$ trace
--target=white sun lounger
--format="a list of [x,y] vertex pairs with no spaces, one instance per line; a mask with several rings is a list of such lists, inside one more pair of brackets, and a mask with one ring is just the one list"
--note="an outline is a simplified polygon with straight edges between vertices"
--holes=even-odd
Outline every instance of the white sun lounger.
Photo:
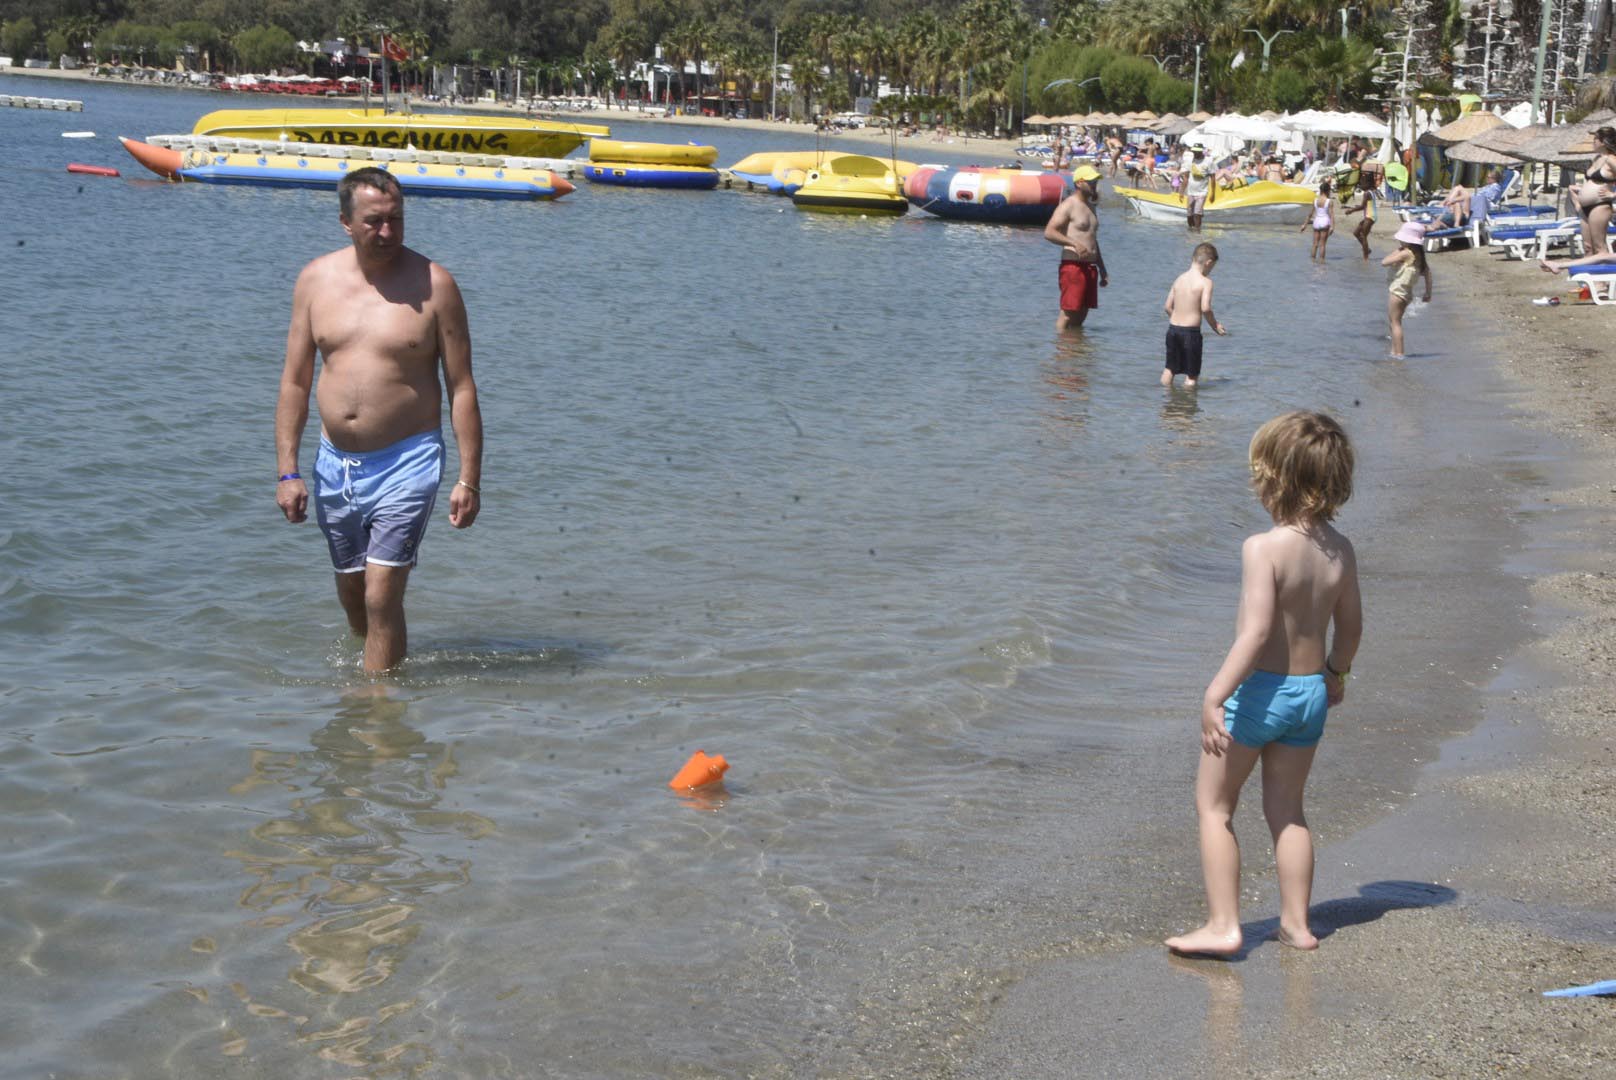
[[1616,305],[1616,261],[1604,266],[1591,266],[1571,273],[1569,280],[1587,287],[1595,305]]

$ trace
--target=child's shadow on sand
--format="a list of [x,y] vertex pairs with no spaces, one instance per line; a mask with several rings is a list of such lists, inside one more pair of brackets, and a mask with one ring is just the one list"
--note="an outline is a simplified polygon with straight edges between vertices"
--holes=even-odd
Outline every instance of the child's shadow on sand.
[[[1322,940],[1345,928],[1373,922],[1390,911],[1441,906],[1455,902],[1459,898],[1456,890],[1432,883],[1392,879],[1360,885],[1358,897],[1334,899],[1315,904],[1309,910],[1309,920],[1315,935]],[[1241,960],[1261,945],[1276,938],[1280,920],[1272,918],[1242,924],[1243,948],[1230,960]]]

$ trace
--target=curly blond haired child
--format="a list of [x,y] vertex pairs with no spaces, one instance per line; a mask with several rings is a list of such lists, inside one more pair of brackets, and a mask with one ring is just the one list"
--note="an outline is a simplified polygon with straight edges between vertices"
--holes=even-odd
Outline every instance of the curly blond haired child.
[[1362,611],[1354,549],[1330,521],[1351,495],[1354,454],[1346,434],[1335,420],[1321,413],[1293,412],[1266,422],[1251,440],[1249,459],[1256,494],[1274,522],[1273,529],[1248,537],[1242,548],[1242,582],[1235,641],[1202,698],[1201,754],[1195,792],[1209,916],[1200,929],[1165,940],[1166,946],[1177,953],[1228,957],[1243,948],[1239,908],[1240,853],[1232,822],[1241,788],[1260,759],[1262,766],[1263,809],[1272,834],[1280,886],[1279,941],[1304,950],[1318,947],[1308,921],[1314,862],[1311,837],[1303,811],[1303,790],[1330,706],[1343,701],[1346,680],[1362,634]]

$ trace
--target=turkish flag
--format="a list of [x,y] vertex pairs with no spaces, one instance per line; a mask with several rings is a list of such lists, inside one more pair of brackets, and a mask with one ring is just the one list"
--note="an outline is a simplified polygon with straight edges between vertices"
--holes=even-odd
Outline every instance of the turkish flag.
[[405,49],[393,38],[382,35],[382,52],[386,58],[397,62],[401,62],[409,58],[409,52]]

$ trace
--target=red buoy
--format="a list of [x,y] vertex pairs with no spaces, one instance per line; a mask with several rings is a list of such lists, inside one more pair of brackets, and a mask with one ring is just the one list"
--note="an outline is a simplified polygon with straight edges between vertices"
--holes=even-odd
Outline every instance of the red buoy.
[[73,162],[68,164],[67,172],[112,177],[120,177],[120,172],[114,168]]

